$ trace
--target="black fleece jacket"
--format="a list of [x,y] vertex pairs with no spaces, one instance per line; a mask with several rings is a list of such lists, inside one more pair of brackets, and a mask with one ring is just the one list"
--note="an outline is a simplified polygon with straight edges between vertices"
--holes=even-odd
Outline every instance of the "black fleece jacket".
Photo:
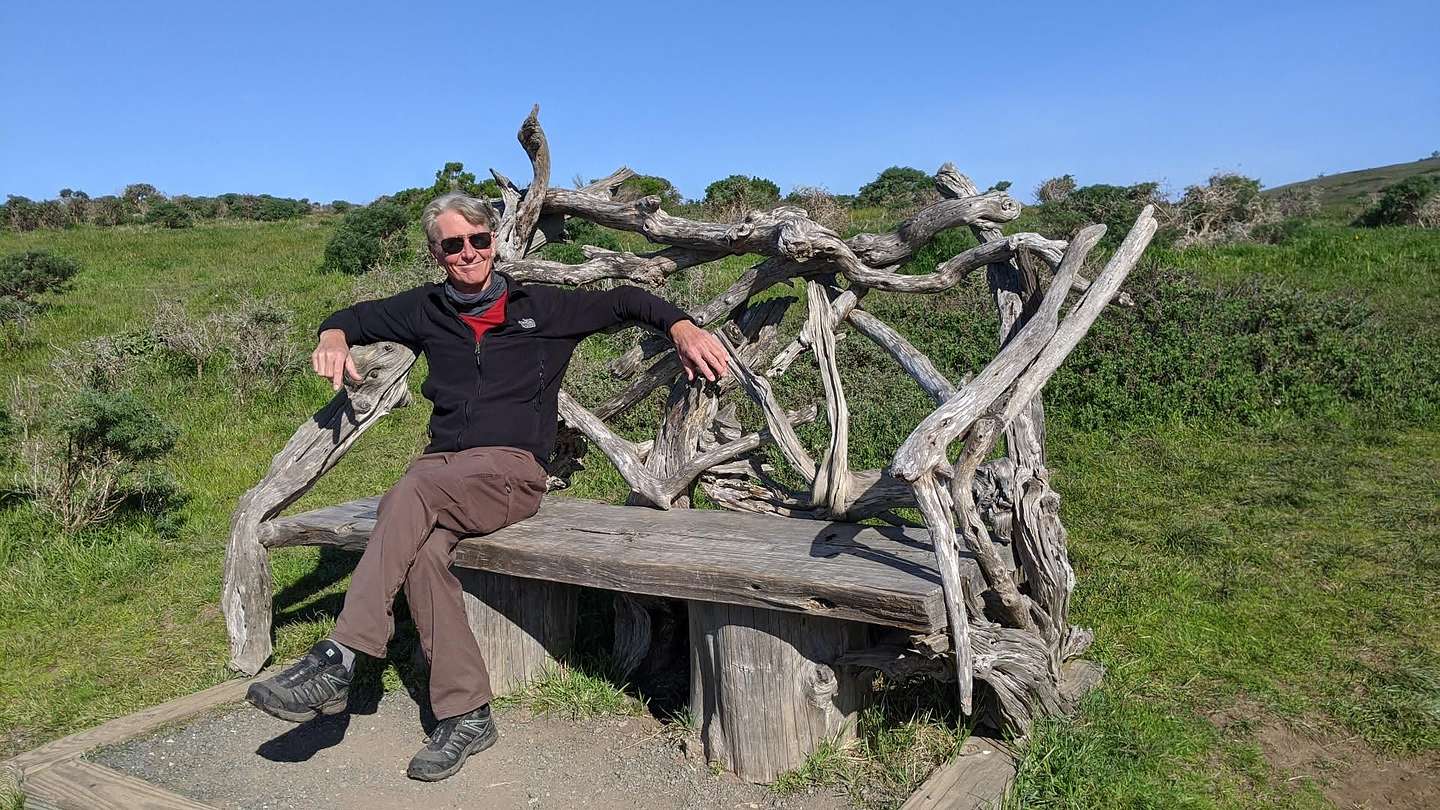
[[483,446],[511,446],[531,451],[543,465],[554,451],[560,386],[576,345],[586,336],[629,322],[645,323],[667,335],[672,325],[689,317],[674,305],[637,287],[620,286],[606,292],[523,285],[506,276],[509,287],[504,321],[487,332],[478,344],[470,327],[461,320],[441,284],[425,285],[382,300],[362,302],[334,313],[324,321],[318,330],[341,329],[350,346],[392,340],[424,353],[430,370],[420,392],[434,404],[429,427],[430,443],[425,452],[448,452]]

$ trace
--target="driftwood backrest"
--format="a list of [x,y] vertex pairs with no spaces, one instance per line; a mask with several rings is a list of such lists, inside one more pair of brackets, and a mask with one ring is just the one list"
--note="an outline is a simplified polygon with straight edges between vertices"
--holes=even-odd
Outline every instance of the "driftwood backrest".
[[[733,224],[689,220],[666,214],[656,196],[618,203],[612,195],[632,173],[628,168],[578,190],[550,188],[548,144],[533,110],[518,133],[534,171],[526,191],[493,170],[506,203],[497,238],[497,266],[520,280],[575,285],[613,278],[655,288],[675,273],[730,255],[757,254],[764,257],[718,297],[689,313],[727,346],[733,375],[719,384],[687,383],[667,342],[653,339],[633,348],[611,367],[631,381],[620,393],[590,410],[563,392],[559,405],[566,427],[592,440],[614,464],[631,489],[631,502],[664,509],[686,505],[695,485],[722,507],[814,519],[854,521],[918,507],[934,543],[949,617],[949,648],[962,709],[971,714],[974,678],[990,685],[996,718],[1023,731],[1035,717],[1066,709],[1058,689],[1060,664],[1088,648],[1090,633],[1067,622],[1074,577],[1045,457],[1042,388],[1112,299],[1156,231],[1149,206],[1093,282],[1079,273],[1105,226],[1085,227],[1070,244],[1027,233],[1004,236],[999,227],[1019,216],[1021,205],[1002,191],[983,192],[947,163],[934,178],[943,199],[923,208],[891,233],[841,237],[790,205],[751,214]],[[259,528],[307,490],[374,421],[405,400],[413,353],[393,343],[355,349],[362,377],[298,431],[259,484],[242,498],[232,523],[222,602],[232,640],[232,667],[257,672],[270,654],[271,575]],[[998,312],[998,353],[961,386],[950,380],[901,334],[862,308],[868,290],[932,295],[949,290],[983,267]],[[848,327],[883,347],[935,403],[936,409],[915,427],[885,470],[852,471],[848,463],[848,410],[835,352],[836,331]],[[586,261],[577,266],[527,257],[544,242],[540,217],[579,217],[669,246],[645,255],[586,247]],[[795,425],[818,417],[819,404],[789,412],[777,401],[770,384],[809,350],[820,372],[830,437],[819,459],[813,458],[795,433]],[[898,268],[941,231],[969,226],[981,242],[923,275],[900,275]],[[663,418],[653,441],[635,444],[606,426],[658,388],[669,388]],[[799,277],[808,280],[808,316],[798,334],[785,339],[778,328],[790,299],[753,300],[764,290]],[[772,442],[809,489],[794,492],[764,473],[752,452]],[[764,414],[765,425],[746,433],[725,397],[733,391],[750,397]],[[975,555],[991,594],[968,592],[958,571],[961,554]],[[1023,589],[995,548],[996,539],[1013,545]],[[1007,456],[985,462],[1003,434]],[[958,462],[950,463],[947,450],[961,441]]]

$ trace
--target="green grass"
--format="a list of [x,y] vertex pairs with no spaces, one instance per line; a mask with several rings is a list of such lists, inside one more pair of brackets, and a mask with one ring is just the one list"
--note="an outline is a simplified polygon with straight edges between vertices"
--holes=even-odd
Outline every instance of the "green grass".
[[517,691],[496,700],[500,706],[519,706],[537,714],[552,714],[565,716],[573,720],[582,720],[605,716],[638,716],[646,710],[646,702],[643,697],[631,695],[607,675],[605,667],[593,659],[545,667],[537,678]]
[[[1312,787],[1297,787],[1265,765],[1252,736],[1218,729],[1206,717],[1236,706],[1360,739],[1393,757],[1440,749],[1440,623],[1428,609],[1440,595],[1440,427],[1433,419],[1386,423],[1358,399],[1315,413],[1263,413],[1244,424],[1224,419],[1118,424],[1104,431],[1067,427],[1064,402],[1049,403],[1055,417],[1049,445],[1079,581],[1073,618],[1097,631],[1096,656],[1110,674],[1076,719],[1042,724],[1027,746],[1014,800],[1028,807],[1308,807],[1322,802]],[[326,384],[298,377],[277,393],[240,404],[220,370],[198,379],[151,365],[143,370],[139,390],[182,434],[166,464],[190,497],[172,534],[139,520],[69,536],[54,531],[29,505],[12,497],[0,510],[0,757],[227,678],[225,630],[216,605],[230,511],[295,428],[330,397]],[[244,292],[273,296],[295,311],[304,331],[348,298],[350,280],[318,272],[328,224],[206,224],[184,232],[130,228],[0,234],[0,253],[42,247],[83,262],[75,288],[38,320],[34,345],[0,357],[0,381],[46,379],[55,350],[94,336],[143,328],[159,296],[178,297],[197,315],[226,306]],[[1427,352],[1440,347],[1433,316],[1440,301],[1440,241],[1425,231],[1308,226],[1281,243],[1157,254],[1150,260],[1181,268],[1218,289],[1260,278],[1318,294],[1354,297],[1371,309],[1373,322]],[[776,787],[781,793],[832,784],[869,806],[895,806],[965,740],[943,694],[908,686],[861,714],[859,742],[824,749]],[[277,658],[293,657],[330,630],[354,556],[311,548],[275,553]],[[992,352],[987,302],[971,292],[909,304],[877,295],[872,305],[957,379]],[[422,402],[381,421],[294,509],[310,508],[384,491],[423,444],[427,406]],[[852,463],[881,464],[928,406],[922,397],[879,371],[853,382]],[[605,677],[603,667],[578,665],[554,671],[511,700],[533,709],[579,717],[640,711],[644,704]],[[597,368],[634,338],[605,335],[582,344],[572,381],[589,403],[615,388]],[[701,281],[673,283],[670,295],[683,302],[702,301],[727,286],[749,263],[743,256],[711,264]],[[571,492],[612,501],[624,496],[624,484],[593,450]],[[843,341],[845,362],[878,370],[889,366],[863,340]],[[799,362],[781,393],[794,406],[819,386]],[[384,688],[413,687],[416,675],[402,662],[368,673]],[[644,408],[619,428],[638,439],[652,418]],[[794,284],[771,293],[804,297]]]
[[1080,577],[1072,617],[1096,631],[1095,657],[1108,667],[1107,681],[1074,722],[1048,723],[1035,737],[1024,761],[1018,791],[1026,806],[1308,806],[1316,797],[1277,786],[1257,759],[1254,744],[1225,739],[1204,717],[1243,700],[1279,720],[1314,726],[1339,737],[1355,737],[1395,757],[1440,748],[1440,626],[1430,609],[1440,591],[1440,428],[1398,429],[1352,421],[1287,424],[1268,430],[1216,430],[1178,426],[1143,436],[1057,436],[1054,463],[1071,534],[1072,560]]
[[1395,227],[1364,229],[1307,223],[1279,245],[1246,243],[1180,251],[1155,251],[1147,256],[1147,262],[1179,267],[1215,282],[1232,283],[1248,279],[1258,279],[1359,300],[1374,308],[1390,327],[1409,333],[1424,329],[1432,338],[1440,331],[1433,314],[1440,310],[1440,237],[1435,230]]

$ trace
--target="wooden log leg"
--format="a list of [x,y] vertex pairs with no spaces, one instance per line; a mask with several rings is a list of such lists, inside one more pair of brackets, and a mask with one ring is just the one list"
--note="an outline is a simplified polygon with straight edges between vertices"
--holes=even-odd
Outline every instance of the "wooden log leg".
[[494,694],[500,696],[515,690],[539,675],[543,668],[568,654],[575,638],[578,588],[569,585],[468,569],[453,569],[463,588],[468,620],[485,660]]
[[718,762],[750,782],[772,782],[784,772],[799,767],[823,741],[853,739],[858,711],[869,693],[869,681],[860,668],[828,665],[847,651],[865,646],[870,630],[865,624],[734,605],[689,601],[691,660],[691,710],[699,724],[707,760]]

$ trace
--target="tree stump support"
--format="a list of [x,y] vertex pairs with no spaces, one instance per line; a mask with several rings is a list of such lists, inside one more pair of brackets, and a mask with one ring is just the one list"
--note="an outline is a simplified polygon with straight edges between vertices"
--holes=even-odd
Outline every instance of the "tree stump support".
[[575,639],[578,590],[576,586],[471,569],[457,568],[453,570],[464,590],[467,619],[485,660],[493,693],[499,696],[515,691],[561,660],[570,652]]
[[721,603],[688,601],[691,654],[691,711],[698,723],[706,757],[751,782],[772,782],[784,772],[797,768],[825,741],[846,741],[855,738],[857,714],[868,692],[869,681],[861,667],[833,665],[844,653],[867,646],[870,634],[867,624]]

